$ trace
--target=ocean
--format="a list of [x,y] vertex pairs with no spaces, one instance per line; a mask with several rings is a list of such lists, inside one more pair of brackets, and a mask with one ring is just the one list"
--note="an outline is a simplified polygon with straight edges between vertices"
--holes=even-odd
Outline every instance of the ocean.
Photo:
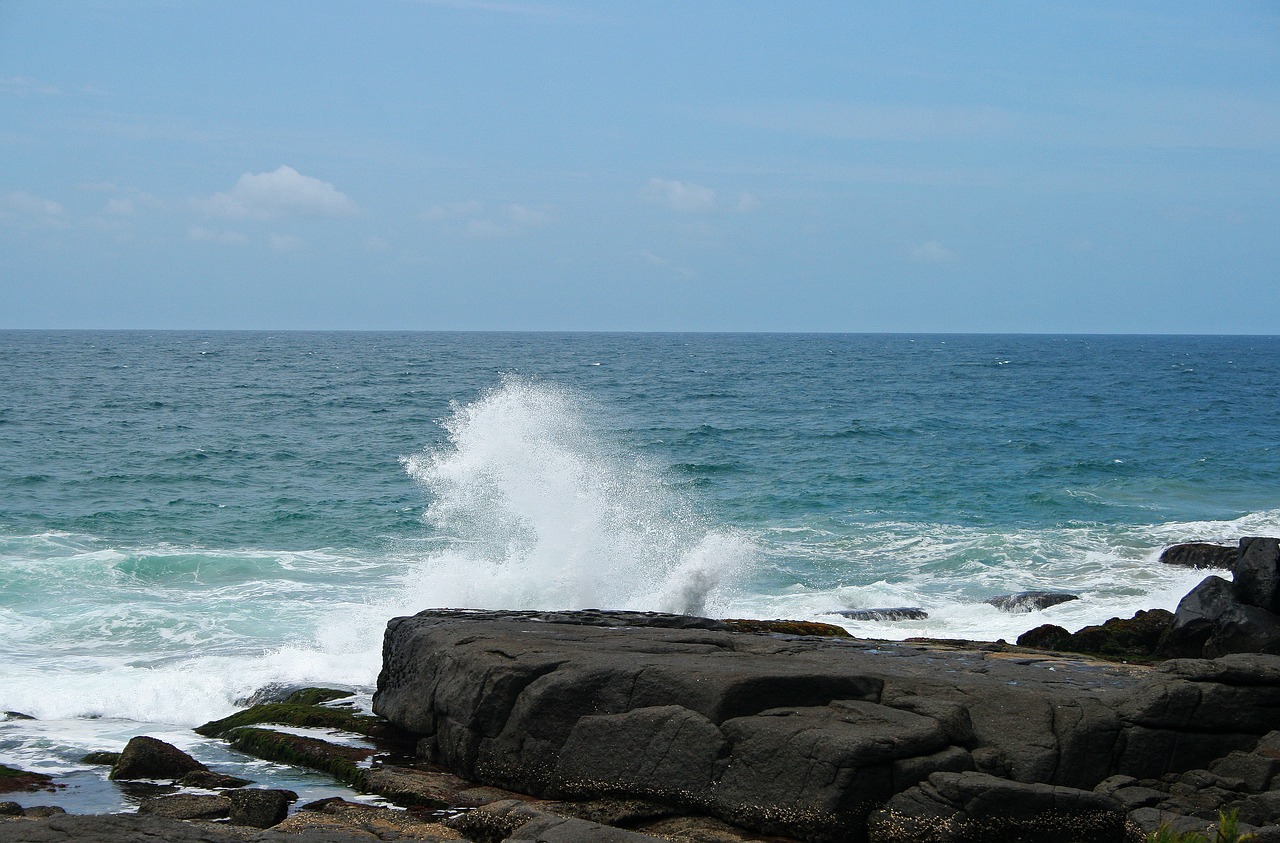
[[[1073,629],[1152,607],[1171,608],[1205,574],[1159,565],[1161,548],[1180,541],[1234,542],[1244,535],[1280,535],[1280,337],[1158,336],[0,331],[0,712],[0,737],[0,763],[61,775],[69,787],[59,794],[21,795],[23,804],[72,804],[77,811],[128,809],[133,798],[80,759],[88,750],[117,749],[133,734],[152,734],[194,751],[214,767],[318,797],[344,791],[325,780],[237,756],[188,729],[231,712],[253,691],[271,683],[343,684],[371,694],[386,620],[430,607],[621,608],[838,622],[857,636],[897,639],[913,636],[1008,639],[1045,622]],[[1081,599],[1027,614],[1000,612],[983,599],[1029,589],[1070,591]],[[919,606],[926,620],[854,623],[832,611]]]

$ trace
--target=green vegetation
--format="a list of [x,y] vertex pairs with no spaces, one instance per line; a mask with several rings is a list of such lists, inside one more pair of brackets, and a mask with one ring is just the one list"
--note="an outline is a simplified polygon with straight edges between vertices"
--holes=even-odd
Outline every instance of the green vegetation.
[[1146,836],[1144,843],[1243,843],[1256,839],[1256,834],[1239,832],[1238,809],[1227,812],[1220,811],[1217,826],[1213,831],[1212,839],[1204,834],[1197,832],[1174,832],[1167,824],[1163,824],[1155,831]]

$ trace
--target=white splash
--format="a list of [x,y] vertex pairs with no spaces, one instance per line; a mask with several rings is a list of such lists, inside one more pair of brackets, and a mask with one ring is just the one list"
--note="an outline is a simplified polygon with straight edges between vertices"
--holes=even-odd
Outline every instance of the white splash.
[[420,607],[443,606],[478,608],[613,608],[693,613],[714,611],[734,570],[746,564],[755,550],[743,536],[712,529],[664,479],[661,473],[609,441],[593,423],[589,401],[565,388],[508,377],[501,386],[460,407],[443,423],[449,437],[448,446],[403,459],[407,472],[433,495],[423,519],[447,542],[408,578],[406,595]]

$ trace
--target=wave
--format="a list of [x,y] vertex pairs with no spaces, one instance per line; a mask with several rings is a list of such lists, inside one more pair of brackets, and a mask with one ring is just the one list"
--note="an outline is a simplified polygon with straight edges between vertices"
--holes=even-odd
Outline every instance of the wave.
[[736,574],[751,561],[755,546],[744,534],[714,527],[676,491],[663,473],[601,434],[590,400],[566,388],[508,376],[502,384],[468,405],[455,405],[451,416],[442,423],[448,434],[447,445],[403,459],[406,470],[432,497],[423,517],[437,535],[448,537],[446,546],[429,556],[408,580],[408,589],[423,606],[561,609],[599,607],[698,613],[716,611]]

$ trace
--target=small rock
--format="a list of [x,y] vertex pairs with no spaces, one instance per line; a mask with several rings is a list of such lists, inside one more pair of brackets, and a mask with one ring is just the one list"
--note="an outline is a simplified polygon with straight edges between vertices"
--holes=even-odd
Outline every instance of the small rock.
[[5,802],[0,802],[0,816],[23,816],[25,812],[22,806],[15,802],[7,801]]
[[5,720],[36,720],[33,716],[28,715],[24,713],[13,711],[4,711],[3,714]]
[[1035,591],[1026,591],[992,597],[982,601],[1002,611],[1014,613],[1024,613],[1043,609],[1066,602],[1079,599],[1078,595],[1061,592]]
[[180,794],[156,797],[143,801],[138,808],[138,813],[151,814],[185,820],[192,819],[219,819],[227,817],[230,812],[230,801],[223,795]]
[[30,772],[0,764],[0,793],[25,792],[34,792],[42,790],[54,791],[56,787],[51,776],[45,774]]
[[1267,790],[1272,780],[1280,771],[1280,759],[1272,758],[1256,753],[1247,753],[1240,751],[1235,751],[1211,763],[1210,768],[1213,772],[1223,777],[1241,780],[1245,789],[1252,792],[1261,792]]
[[56,806],[33,806],[25,809],[25,816],[29,818],[36,818],[36,819],[62,815],[67,813],[62,807]]
[[267,828],[277,824],[287,818],[289,805],[298,799],[296,792],[280,789],[242,789],[227,791],[222,798],[228,799],[231,803],[229,819],[232,824],[263,828]]
[[114,766],[119,760],[120,756],[120,752],[100,751],[87,753],[80,761],[86,764],[106,766]]
[[205,766],[186,753],[167,743],[148,736],[136,736],[128,742],[108,777],[113,780],[152,779],[177,779],[195,770],[208,770]]
[[900,607],[896,608],[882,608],[837,610],[830,613],[845,617],[852,620],[865,621],[889,621],[912,620],[923,620],[929,617],[928,612],[920,608],[910,607]]
[[196,770],[181,777],[176,783],[182,786],[212,790],[241,788],[253,783],[249,780],[209,770]]

